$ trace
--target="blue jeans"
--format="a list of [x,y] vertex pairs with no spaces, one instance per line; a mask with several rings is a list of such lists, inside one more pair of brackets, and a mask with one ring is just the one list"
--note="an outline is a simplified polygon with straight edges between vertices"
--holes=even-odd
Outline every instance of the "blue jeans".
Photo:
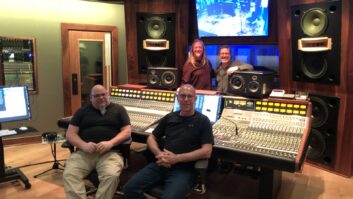
[[148,190],[161,183],[164,183],[164,192],[162,198],[165,199],[180,199],[184,198],[191,190],[195,181],[196,172],[195,172],[194,168],[187,168],[176,166],[169,168],[161,167],[154,163],[150,163],[142,169],[136,174],[124,185],[123,190],[125,196],[129,199],[144,199],[146,198],[143,193]]

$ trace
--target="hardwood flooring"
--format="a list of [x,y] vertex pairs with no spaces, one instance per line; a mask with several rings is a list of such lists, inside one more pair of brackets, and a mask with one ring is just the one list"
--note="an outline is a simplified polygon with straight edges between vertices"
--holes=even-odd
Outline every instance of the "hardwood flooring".
[[[282,172],[282,186],[276,199],[353,199],[353,178],[348,178],[333,174],[308,164],[304,164],[303,169],[300,173],[294,173]],[[63,190],[62,175],[62,170],[53,170],[36,178],[32,176],[51,168],[54,163],[46,163],[22,168],[21,169],[29,179],[32,186],[30,189],[24,189],[23,185],[16,181],[0,184],[0,199],[19,199],[23,198],[38,199],[64,199],[65,195]],[[189,198],[237,199],[237,198],[246,199],[257,198],[257,180],[256,178],[241,174],[232,171],[227,173],[216,171],[208,175],[207,194],[200,196],[191,195]],[[53,160],[51,152],[50,145],[37,143],[39,144],[32,144],[9,146],[4,148],[6,166],[17,167]],[[69,150],[61,148],[59,143],[57,150],[57,159],[66,159],[69,155]],[[134,155],[131,165],[137,162],[141,162],[141,157],[138,155]]]

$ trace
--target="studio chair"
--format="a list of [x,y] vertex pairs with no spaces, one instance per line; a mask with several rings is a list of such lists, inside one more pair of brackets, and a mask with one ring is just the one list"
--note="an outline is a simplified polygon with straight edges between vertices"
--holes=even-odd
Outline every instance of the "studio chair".
[[[130,138],[119,146],[119,151],[121,154],[123,158],[124,164],[124,169],[127,169],[129,165],[130,161],[130,148],[132,140],[131,138]],[[98,174],[94,169],[86,178],[93,186],[94,187],[86,186],[86,194],[89,195],[95,194],[97,190],[99,183]],[[59,119],[57,123],[60,128],[64,128],[66,130],[68,127],[71,117],[67,117]],[[76,150],[74,146],[70,143],[66,141],[62,143],[61,147],[67,149],[72,153]]]
[[[95,194],[99,185],[98,172],[97,174],[96,170],[93,170],[85,179],[89,181],[92,186],[88,185],[86,187],[86,194],[89,195]],[[119,146],[119,151],[121,154],[123,158],[124,164],[124,169],[127,169],[129,165],[130,155],[130,148],[132,140],[130,137],[130,139],[126,141]],[[75,151],[75,147],[72,145],[67,141],[66,141],[62,144],[62,148],[66,148],[70,150],[70,153],[73,153]],[[119,185],[117,192],[120,192],[120,187]]]
[[[185,196],[186,199],[190,194],[194,193],[200,195],[206,193],[206,174],[208,166],[208,159],[203,159],[196,161],[196,162],[194,166],[198,173],[196,177],[194,187],[192,191]],[[162,197],[164,190],[164,184],[162,183],[157,185],[151,189],[145,192],[148,195],[154,197],[158,199],[162,198]]]
[[[200,159],[195,162],[194,167],[196,169],[197,173],[194,185],[193,190],[184,197],[188,197],[191,193],[193,193],[201,195],[205,193],[206,191],[206,177],[208,165],[208,159]],[[145,192],[148,195],[154,197],[158,199],[162,198],[162,197],[164,190],[164,186],[163,182],[159,184],[158,184],[151,189]],[[146,149],[146,151],[144,151],[145,156],[148,162],[155,161],[157,160],[154,157],[154,156],[150,150]],[[161,138],[163,139],[157,140],[160,149],[161,148],[162,149],[164,145],[164,141],[165,137]]]

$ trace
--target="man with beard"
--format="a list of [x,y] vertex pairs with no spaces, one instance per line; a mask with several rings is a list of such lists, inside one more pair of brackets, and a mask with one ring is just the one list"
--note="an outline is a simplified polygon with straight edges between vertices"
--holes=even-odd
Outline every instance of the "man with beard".
[[218,57],[220,62],[216,69],[217,89],[220,93],[227,93],[228,85],[228,76],[234,72],[240,70],[253,70],[253,66],[249,64],[235,60],[233,62],[231,59],[231,51],[229,46],[224,45],[220,47]]
[[83,179],[94,169],[98,172],[99,186],[95,198],[102,199],[112,198],[115,192],[119,182],[119,177],[124,165],[122,156],[118,153],[119,149],[119,145],[131,138],[131,131],[130,120],[124,107],[118,104],[110,103],[110,97],[106,89],[101,85],[96,85],[91,89],[90,98],[90,103],[76,111],[71,120],[66,133],[66,137],[67,141],[74,145],[77,149],[66,162],[63,176],[65,193],[68,199],[79,199],[87,198]]
[[[163,198],[172,199],[177,199],[184,198],[186,194],[190,192],[194,183],[196,172],[194,168],[194,164],[196,160],[210,158],[212,151],[213,139],[212,126],[208,118],[195,110],[194,105],[196,101],[196,96],[194,87],[189,84],[183,84],[177,91],[177,99],[180,105],[180,111],[170,113],[163,117],[158,125],[147,139],[147,143],[148,147],[155,157],[156,161],[150,163],[141,170],[126,183],[123,188],[124,195],[129,199],[135,199],[146,198],[143,193],[163,181],[164,185]],[[163,146],[158,145],[163,139]]]

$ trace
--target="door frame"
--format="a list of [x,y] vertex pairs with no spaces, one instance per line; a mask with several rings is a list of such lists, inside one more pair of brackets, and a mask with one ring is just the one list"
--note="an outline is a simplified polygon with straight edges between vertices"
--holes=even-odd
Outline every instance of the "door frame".
[[71,110],[71,95],[72,91],[71,78],[70,71],[63,70],[67,67],[65,66],[70,66],[69,42],[69,31],[85,31],[90,32],[88,31],[101,32],[109,32],[111,35],[111,85],[117,84],[118,70],[117,71],[118,55],[117,51],[118,49],[117,39],[118,37],[117,32],[117,28],[113,26],[95,25],[85,24],[65,23],[61,23],[61,27],[62,49],[62,70],[63,82],[64,104],[64,116],[70,116],[73,114]]

